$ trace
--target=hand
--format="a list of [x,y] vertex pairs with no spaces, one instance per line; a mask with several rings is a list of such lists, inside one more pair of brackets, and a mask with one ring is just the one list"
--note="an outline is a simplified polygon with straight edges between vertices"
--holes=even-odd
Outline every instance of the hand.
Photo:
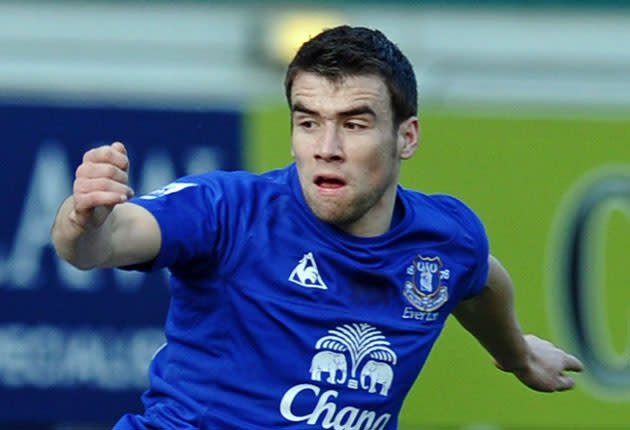
[[103,223],[115,205],[126,201],[133,196],[134,192],[128,185],[129,160],[124,145],[118,142],[89,150],[84,154],[82,164],[77,167],[73,190],[73,209],[69,215],[72,222],[80,228],[84,228],[89,225],[97,227]]
[[[520,381],[527,386],[535,390],[545,392],[565,391],[574,388],[574,383],[573,378],[565,374],[566,371],[574,371],[579,372],[583,370],[583,365],[580,360],[558,348],[548,341],[539,338],[533,335],[526,335],[525,338],[529,351],[525,366],[521,369],[511,370]],[[495,363],[502,370],[506,370],[499,363]]]

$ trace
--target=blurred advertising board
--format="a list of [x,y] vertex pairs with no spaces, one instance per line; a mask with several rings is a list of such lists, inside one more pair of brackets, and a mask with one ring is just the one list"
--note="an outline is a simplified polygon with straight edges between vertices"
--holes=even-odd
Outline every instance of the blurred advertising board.
[[3,149],[0,182],[4,190],[0,220],[0,422],[31,423],[85,422],[112,424],[122,413],[141,410],[140,395],[147,387],[147,368],[152,355],[164,343],[163,330],[169,295],[166,270],[148,275],[118,270],[79,271],[57,257],[50,243],[49,232],[59,204],[71,193],[74,173],[87,149],[119,140],[125,143],[130,157],[130,181],[137,195],[159,188],[179,176],[217,169],[241,169],[242,133],[242,114],[235,111],[160,110],[79,106],[69,107],[0,103],[0,139]]

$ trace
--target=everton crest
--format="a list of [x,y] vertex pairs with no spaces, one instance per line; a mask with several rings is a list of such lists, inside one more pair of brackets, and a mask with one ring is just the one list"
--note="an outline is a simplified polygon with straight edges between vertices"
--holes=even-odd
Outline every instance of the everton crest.
[[411,280],[405,282],[403,294],[412,305],[421,311],[426,312],[431,312],[436,310],[446,303],[448,299],[448,287],[442,283],[449,279],[450,271],[444,268],[440,257],[425,257],[418,255],[407,269],[407,274],[411,276]]

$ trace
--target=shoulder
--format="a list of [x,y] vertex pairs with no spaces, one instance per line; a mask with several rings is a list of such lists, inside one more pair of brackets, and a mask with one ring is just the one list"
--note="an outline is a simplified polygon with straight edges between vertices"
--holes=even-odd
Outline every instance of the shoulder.
[[464,202],[456,197],[450,195],[440,194],[430,195],[429,197],[439,209],[450,216],[457,222],[461,224],[467,225],[471,222],[480,222],[480,220],[476,213]]
[[289,195],[289,167],[261,174],[257,174],[243,171],[214,171],[201,174],[181,177],[169,184],[144,195],[135,197],[132,201],[153,211],[161,211],[182,212],[187,208],[205,212],[222,213],[229,210],[240,213],[245,210],[256,210],[267,205],[281,195]]
[[224,198],[235,199],[246,196],[250,196],[249,192],[281,192],[288,187],[289,179],[289,168],[285,168],[267,172],[260,174],[244,171],[221,171],[219,170],[196,175],[182,177],[162,189],[157,191],[158,194],[190,187],[197,187],[206,192],[219,195]]
[[417,215],[426,219],[428,215],[440,215],[461,224],[465,224],[471,221],[478,221],[479,219],[475,212],[465,203],[461,200],[451,195],[443,194],[426,194],[416,191],[403,189],[402,192],[406,199],[412,206]]
[[200,175],[200,179],[207,182],[214,182],[226,185],[262,187],[268,186],[271,187],[281,187],[288,184],[290,175],[291,166],[262,173],[254,173],[246,171],[215,171]]
[[258,174],[244,171],[216,171],[190,179],[200,184],[203,189],[204,200],[218,215],[222,214],[227,217],[239,215],[237,218],[244,219],[250,216],[255,217],[264,213],[285,210],[294,206],[294,196],[291,190],[290,181],[290,167]]
[[420,192],[409,190],[403,190],[403,195],[411,207],[416,220],[415,224],[423,226],[435,232],[439,232],[450,237],[457,236],[463,236],[474,242],[483,241],[487,241],[485,230],[481,220],[473,210],[468,205],[458,198],[451,195],[441,194],[425,194]]
[[450,195],[440,194],[428,195],[411,191],[407,195],[414,212],[414,224],[416,229],[420,230],[446,248],[451,262],[456,260],[461,267],[468,267],[465,277],[461,278],[463,283],[461,294],[462,298],[470,297],[478,292],[484,287],[488,271],[489,242],[485,229],[481,220],[469,206],[459,199]]

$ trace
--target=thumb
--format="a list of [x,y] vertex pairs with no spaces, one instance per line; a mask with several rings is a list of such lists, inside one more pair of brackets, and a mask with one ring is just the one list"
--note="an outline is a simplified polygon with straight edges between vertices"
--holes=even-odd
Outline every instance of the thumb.
[[87,226],[100,227],[111,212],[114,206],[97,206],[95,207],[83,210],[78,210],[74,207],[69,215],[70,221],[81,229],[85,229]]
[[126,155],[127,153],[126,149],[123,143],[119,141],[117,141],[111,144],[112,148],[121,153]]
[[125,159],[124,164],[119,166],[124,170],[128,172],[130,163],[127,155],[127,151],[126,148],[123,143],[119,141],[115,141],[115,142],[111,144],[112,149],[113,149],[123,155]]

